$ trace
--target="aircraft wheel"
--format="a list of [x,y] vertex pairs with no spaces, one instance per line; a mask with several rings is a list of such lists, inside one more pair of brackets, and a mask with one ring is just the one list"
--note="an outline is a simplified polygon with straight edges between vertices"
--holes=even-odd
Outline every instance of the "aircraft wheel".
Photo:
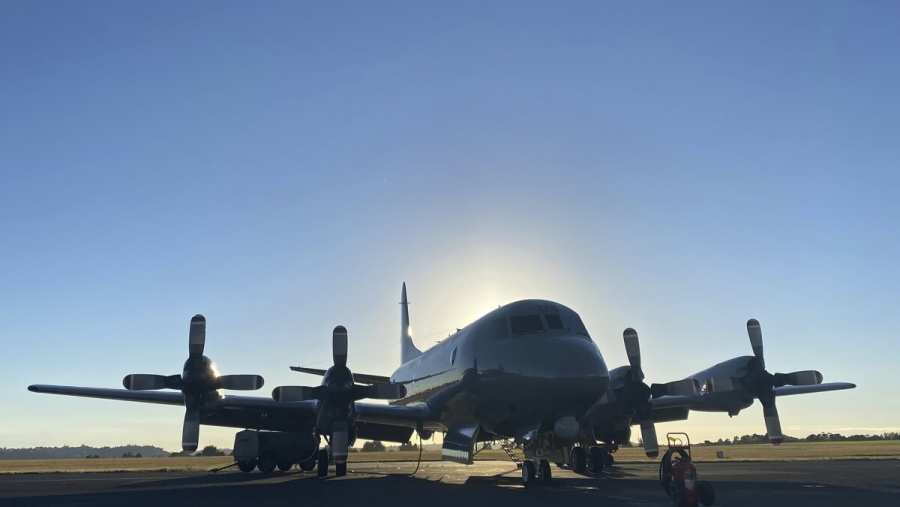
[[335,466],[336,472],[336,476],[341,477],[346,475],[347,471],[347,464],[346,462],[344,463],[336,463]]
[[277,465],[278,469],[284,472],[285,472],[291,469],[293,465],[293,463],[282,461],[277,463]]
[[596,474],[600,474],[602,471],[605,464],[604,455],[605,454],[601,448],[597,447],[590,447],[589,451],[590,453],[590,469],[591,473]]
[[604,466],[613,466],[615,463],[615,459],[612,453],[608,452],[604,452],[603,455],[603,462]]
[[539,465],[539,473],[540,479],[544,482],[548,482],[552,480],[552,475],[550,463],[546,460],[540,460]]
[[708,481],[700,481],[699,486],[699,494],[700,502],[705,506],[712,506],[715,501],[715,492],[712,483]]
[[531,486],[535,482],[536,474],[536,470],[533,461],[529,460],[522,461],[522,478],[524,486],[527,487]]
[[323,477],[327,476],[328,470],[328,451],[325,449],[321,449],[318,454],[317,465],[317,473],[318,477]]
[[276,455],[270,451],[263,453],[259,458],[257,466],[261,473],[268,474],[273,472],[276,466]]
[[580,474],[585,472],[586,468],[586,458],[584,448],[580,447],[573,447],[570,453],[570,461],[569,465],[573,471]]
[[317,453],[308,459],[304,461],[299,462],[299,466],[302,471],[310,471],[317,467]]
[[247,460],[245,461],[238,461],[237,465],[240,471],[244,473],[250,473],[256,468],[257,464],[256,460]]

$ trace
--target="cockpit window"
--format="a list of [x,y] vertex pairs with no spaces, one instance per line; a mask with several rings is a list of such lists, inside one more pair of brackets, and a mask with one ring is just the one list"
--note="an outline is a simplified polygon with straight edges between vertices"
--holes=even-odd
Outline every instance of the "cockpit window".
[[549,329],[564,329],[562,321],[559,315],[555,314],[545,314],[544,316],[547,323]]
[[510,321],[512,333],[513,336],[529,333],[542,331],[544,328],[540,315],[526,315],[522,316],[514,316],[510,317]]
[[506,318],[500,318],[491,322],[488,326],[486,331],[486,335],[489,339],[502,338],[507,338],[509,335],[509,330]]

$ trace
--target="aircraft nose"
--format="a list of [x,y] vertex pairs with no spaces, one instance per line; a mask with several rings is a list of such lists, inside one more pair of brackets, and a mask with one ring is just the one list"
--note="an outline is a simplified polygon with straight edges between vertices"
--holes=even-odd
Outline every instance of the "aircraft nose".
[[608,369],[596,344],[589,339],[579,335],[548,336],[543,335],[515,337],[516,343],[505,352],[500,360],[499,368],[507,372],[530,377],[553,379],[581,379],[603,381],[603,390],[609,377]]

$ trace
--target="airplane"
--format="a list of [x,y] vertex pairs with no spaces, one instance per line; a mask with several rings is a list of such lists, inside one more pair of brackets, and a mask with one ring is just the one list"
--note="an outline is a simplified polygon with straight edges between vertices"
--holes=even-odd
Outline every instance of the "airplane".
[[[225,395],[219,390],[261,388],[262,377],[245,375],[218,377],[203,373],[209,359],[197,360],[198,348],[192,319],[191,350],[179,383],[174,376],[130,375],[123,380],[126,390],[67,386],[33,385],[28,388],[34,392],[186,406],[183,448],[196,450],[194,423],[295,433],[321,475],[326,475],[329,459],[335,462],[336,476],[345,475],[349,447],[358,438],[407,443],[415,430],[425,440],[437,431],[443,432],[442,459],[472,464],[477,441],[510,440],[523,449],[522,478],[525,485],[552,479],[550,463],[567,463],[577,471],[584,471],[588,456],[595,461],[603,458],[592,445],[612,434],[619,436],[633,423],[641,425],[647,456],[657,453],[654,422],[687,414],[691,408],[732,409],[742,403],[723,401],[749,392],[739,380],[731,391],[717,390],[715,399],[697,390],[697,378],[656,385],[652,388],[643,383],[636,331],[626,330],[625,339],[630,365],[610,371],[578,314],[566,306],[547,300],[522,300],[497,308],[425,351],[417,349],[410,334],[408,302],[405,282],[401,291],[401,365],[390,377],[352,373],[347,366],[348,332],[338,325],[332,335],[333,366],[325,370],[292,366],[292,370],[323,376],[321,386],[281,386],[274,389],[271,398]],[[719,365],[704,372],[722,387],[726,373],[738,379],[742,370]],[[362,402],[365,398],[394,400],[387,405]],[[318,448],[323,438],[329,448]],[[207,378],[201,382],[187,381],[199,377]],[[171,388],[182,392],[159,391]]]

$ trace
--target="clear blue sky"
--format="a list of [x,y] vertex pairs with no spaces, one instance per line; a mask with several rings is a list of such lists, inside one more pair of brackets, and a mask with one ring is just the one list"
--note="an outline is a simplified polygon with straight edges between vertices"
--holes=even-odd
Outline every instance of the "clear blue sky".
[[[801,436],[817,431],[870,432],[900,429],[900,403],[896,398],[900,288],[900,94],[900,6],[895,2],[358,2],[91,2],[8,1],[0,3],[0,337],[5,370],[0,417],[0,446],[153,444],[178,449],[182,414],[178,408],[31,394],[25,386],[37,382],[117,388],[128,372],[177,374],[187,354],[188,320],[197,312],[209,319],[207,351],[223,373],[259,373],[266,377],[265,397],[276,385],[317,383],[318,379],[288,371],[289,365],[329,365],[331,327],[342,323],[350,329],[351,368],[388,375],[398,364],[400,282],[409,283],[414,336],[423,348],[496,306],[531,296],[556,300],[579,311],[611,367],[626,363],[621,331],[630,325],[640,331],[649,381],[678,379],[727,358],[751,353],[744,325],[750,316],[761,320],[770,370],[820,369],[827,380],[858,382],[857,390],[778,399],[786,434]],[[758,404],[736,418],[698,415],[673,427],[705,439],[765,431]],[[201,443],[231,447],[233,431],[202,428]]]

